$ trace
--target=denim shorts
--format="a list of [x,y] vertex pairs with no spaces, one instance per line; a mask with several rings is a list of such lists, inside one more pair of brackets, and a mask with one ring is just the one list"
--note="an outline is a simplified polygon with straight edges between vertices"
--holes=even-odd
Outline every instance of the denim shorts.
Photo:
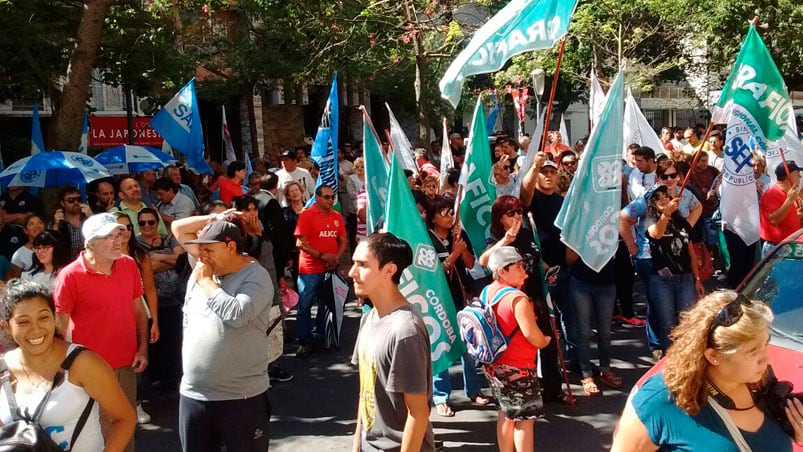
[[519,368],[503,364],[495,363],[485,366],[484,370],[497,404],[497,409],[504,414],[506,418],[516,421],[536,419],[544,416],[543,403],[540,384],[535,368]]

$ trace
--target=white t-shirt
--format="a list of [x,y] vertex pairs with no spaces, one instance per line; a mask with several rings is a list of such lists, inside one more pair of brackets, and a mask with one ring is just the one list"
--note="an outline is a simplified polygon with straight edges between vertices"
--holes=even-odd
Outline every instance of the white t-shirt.
[[631,201],[636,199],[647,191],[651,187],[655,184],[656,178],[656,174],[654,171],[651,173],[643,173],[638,168],[634,168],[631,172],[628,181],[628,187],[627,189],[629,198]]
[[33,264],[33,250],[26,247],[27,246],[22,246],[16,250],[12,256],[11,260],[11,264],[16,266],[25,271],[29,270]]
[[278,199],[283,206],[287,206],[288,205],[284,197],[284,189],[287,184],[293,181],[298,182],[301,186],[305,196],[303,201],[305,202],[311,198],[314,193],[315,186],[315,182],[309,172],[303,168],[297,167],[294,171],[289,172],[284,169],[277,171],[276,174],[278,177]]

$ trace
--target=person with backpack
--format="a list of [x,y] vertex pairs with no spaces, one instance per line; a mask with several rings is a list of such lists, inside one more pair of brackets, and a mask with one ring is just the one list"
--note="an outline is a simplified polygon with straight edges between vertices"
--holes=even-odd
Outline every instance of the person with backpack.
[[[466,269],[474,266],[475,256],[470,241],[465,231],[458,226],[453,225],[454,213],[453,203],[438,194],[428,203],[426,221],[432,243],[442,264],[457,313],[465,307],[464,286],[463,279],[467,277]],[[463,374],[464,389],[467,397],[473,402],[483,407],[490,403],[490,399],[484,396],[481,391],[481,383],[475,368],[475,363],[469,354],[464,354],[461,358]],[[448,402],[452,387],[448,369],[440,373],[433,375],[433,401],[436,411],[441,417],[454,417],[454,412]]]
[[[4,444],[19,444],[20,438],[8,432],[14,428],[13,422],[25,422],[15,411],[28,418],[29,427],[36,423],[41,430],[34,443],[37,447],[29,450],[69,450],[73,452],[122,451],[132,437],[136,424],[136,415],[109,365],[97,354],[56,337],[55,303],[49,289],[33,281],[16,279],[9,282],[4,291],[0,308],[0,317],[18,348],[4,353],[1,360],[3,387],[0,391],[0,421],[4,427],[0,431],[0,450],[8,450]],[[99,417],[99,408],[111,418],[111,426],[104,442]],[[10,409],[16,405],[18,410]]]
[[[486,289],[486,299],[492,300],[492,307],[499,329],[509,339],[506,350],[490,364],[484,367],[498,407],[497,438],[499,449],[506,451],[532,451],[534,447],[534,420],[543,416],[543,405],[536,366],[536,352],[550,343],[551,339],[539,329],[532,300],[521,290],[528,276],[524,266],[524,259],[512,246],[499,246],[494,249],[489,257],[487,266],[492,272],[494,281]],[[497,293],[508,288],[514,288],[499,299],[494,300]]]

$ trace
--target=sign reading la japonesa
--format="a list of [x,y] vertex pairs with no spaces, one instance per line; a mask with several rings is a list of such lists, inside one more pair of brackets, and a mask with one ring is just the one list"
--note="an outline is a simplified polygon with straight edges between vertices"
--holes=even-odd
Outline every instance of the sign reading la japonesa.
[[[128,144],[128,125],[126,116],[90,116],[89,145],[92,147],[111,147],[126,144]],[[150,117],[136,117],[132,119],[135,139],[133,144],[145,146],[161,147],[164,139],[153,129],[149,126]]]

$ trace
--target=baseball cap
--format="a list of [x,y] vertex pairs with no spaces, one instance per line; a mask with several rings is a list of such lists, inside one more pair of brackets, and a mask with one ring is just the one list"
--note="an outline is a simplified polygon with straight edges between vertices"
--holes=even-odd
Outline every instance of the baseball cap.
[[545,168],[550,167],[554,168],[556,171],[558,168],[558,167],[556,163],[551,160],[546,160],[539,171]]
[[290,158],[294,160],[298,160],[296,159],[298,158],[295,152],[291,150],[287,150],[282,153],[281,153],[279,157],[282,158]]
[[[784,180],[787,176],[786,170],[782,162],[776,166],[775,171],[776,178],[779,180]],[[788,170],[790,174],[794,171],[800,171],[801,169],[794,160],[788,160],[787,163]]]
[[489,258],[488,267],[493,273],[496,276],[499,269],[523,260],[522,256],[518,252],[513,246],[501,246],[494,251]]
[[125,225],[118,223],[117,218],[113,215],[109,213],[101,213],[99,214],[93,215],[86,219],[82,226],[82,234],[86,242],[99,238],[103,238],[108,236],[117,229],[123,230],[127,229]]
[[233,241],[238,244],[241,242],[242,236],[239,228],[232,223],[220,220],[221,221],[214,221],[206,225],[200,232],[197,239],[184,242],[188,244],[202,244],[225,243]]

